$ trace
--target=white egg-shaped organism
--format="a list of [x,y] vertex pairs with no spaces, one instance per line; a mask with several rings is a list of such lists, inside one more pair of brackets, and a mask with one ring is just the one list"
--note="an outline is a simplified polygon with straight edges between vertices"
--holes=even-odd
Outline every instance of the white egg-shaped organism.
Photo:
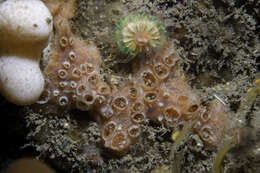
[[1,36],[10,36],[16,39],[37,41],[47,39],[52,29],[52,18],[51,14],[48,9],[41,0],[9,0],[1,3],[0,6],[0,18]]
[[39,67],[38,61],[22,57],[12,56],[4,56],[0,58],[0,91],[5,98],[9,101],[18,105],[28,105],[36,102],[39,98],[44,88],[44,78],[41,71]]
[[44,88],[44,77],[39,66],[39,62],[40,56],[43,50],[47,45],[52,31],[53,25],[51,13],[41,0],[8,0],[0,3],[0,77],[0,93],[9,101],[18,105],[26,105],[35,103],[39,98]]
[[52,30],[52,16],[49,10],[41,0],[8,0],[0,3],[0,40],[0,54],[6,53],[5,54],[17,49],[18,52],[25,49],[32,51],[33,50],[38,51],[43,49],[47,45],[50,34]]

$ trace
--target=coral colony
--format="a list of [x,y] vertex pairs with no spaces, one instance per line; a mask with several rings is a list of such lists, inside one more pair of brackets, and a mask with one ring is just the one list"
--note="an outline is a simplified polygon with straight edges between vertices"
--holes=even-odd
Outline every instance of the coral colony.
[[161,27],[154,19],[141,15],[128,17],[119,25],[116,35],[120,38],[119,45],[129,52],[137,53],[146,50],[148,45],[149,48],[160,47],[156,53],[151,56],[146,55],[136,61],[132,79],[123,87],[119,88],[115,86],[111,86],[104,81],[100,72],[100,68],[102,61],[99,51],[93,42],[85,42],[72,32],[69,20],[73,13],[73,5],[74,1],[64,2],[52,1],[45,1],[46,4],[52,13],[54,20],[54,25],[56,30],[55,37],[55,41],[49,63],[44,72],[46,79],[46,86],[41,99],[38,103],[43,104],[56,104],[65,109],[79,109],[83,111],[90,111],[93,116],[99,125],[104,146],[109,149],[118,153],[123,153],[137,138],[141,134],[140,124],[147,120],[154,121],[173,129],[181,129],[186,121],[194,121],[193,130],[198,133],[208,146],[215,146],[220,142],[225,128],[225,121],[227,115],[222,104],[214,101],[205,107],[201,105],[200,99],[196,96],[187,83],[177,66],[177,53],[172,43],[165,40]]

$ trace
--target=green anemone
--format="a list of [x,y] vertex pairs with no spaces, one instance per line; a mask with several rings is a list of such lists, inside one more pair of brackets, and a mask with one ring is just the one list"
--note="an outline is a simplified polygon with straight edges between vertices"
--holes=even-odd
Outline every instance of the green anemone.
[[[124,18],[119,21],[116,25],[115,35],[116,37],[116,42],[120,50],[123,54],[126,54],[134,56],[141,52],[145,50],[150,50],[154,48],[158,48],[162,46],[166,39],[166,32],[163,26],[158,22],[154,16],[139,14],[135,15],[131,14]],[[137,44],[133,40],[135,39],[135,35],[141,34],[137,32],[139,32],[139,31],[146,32],[146,35],[152,35],[146,40],[148,40],[147,44],[141,46]],[[125,27],[129,27],[130,25],[134,27],[128,28],[127,33]],[[131,44],[128,42],[132,41],[132,43]],[[122,32],[124,31],[125,33]],[[133,38],[130,37],[132,36]]]

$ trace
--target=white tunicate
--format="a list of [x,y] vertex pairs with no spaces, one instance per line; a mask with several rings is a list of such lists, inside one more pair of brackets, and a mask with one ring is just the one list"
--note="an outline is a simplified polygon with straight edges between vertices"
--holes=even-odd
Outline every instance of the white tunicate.
[[13,56],[6,57],[0,57],[0,90],[7,100],[16,104],[21,105],[25,105],[34,103],[38,100],[44,88],[44,79],[39,67],[38,62],[35,60]]
[[41,0],[8,0],[0,4],[0,36],[2,41],[7,40],[11,42],[24,41],[28,42],[29,41],[34,41],[32,42],[45,40],[47,41],[50,34],[52,30],[52,18],[51,14],[48,9]]
[[[0,3],[0,70],[0,90],[3,96],[12,103],[20,105],[26,105],[35,103],[39,98],[44,88],[44,78],[39,67],[39,59],[43,49],[46,47],[53,28],[53,19],[48,9],[41,0],[9,0]],[[41,100],[37,103],[43,104],[49,99],[48,97],[44,100]]]

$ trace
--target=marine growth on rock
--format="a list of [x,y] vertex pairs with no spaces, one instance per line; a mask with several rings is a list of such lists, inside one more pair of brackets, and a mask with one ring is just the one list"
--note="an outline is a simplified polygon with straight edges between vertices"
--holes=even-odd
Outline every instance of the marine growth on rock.
[[[120,88],[110,85],[103,80],[103,76],[100,72],[102,60],[100,53],[96,46],[93,42],[86,42],[80,39],[71,29],[69,20],[73,13],[73,0],[67,3],[58,1],[46,1],[46,4],[52,12],[56,31],[54,45],[49,63],[44,72],[46,79],[46,87],[41,99],[38,103],[47,105],[54,104],[65,109],[78,109],[84,111],[90,111],[92,115],[99,125],[101,134],[102,141],[105,147],[117,153],[124,153],[130,145],[136,141],[141,132],[140,124],[148,120],[153,121],[173,129],[181,129],[186,121],[192,120],[196,121],[193,127],[194,132],[198,133],[205,142],[211,146],[216,146],[221,140],[225,127],[225,120],[227,117],[224,107],[221,103],[213,102],[206,106],[202,106],[200,100],[191,88],[181,73],[178,69],[178,54],[173,44],[169,41],[165,41],[159,50],[153,56],[147,55],[135,60],[132,78],[125,86]],[[128,22],[139,22],[147,19],[139,16]],[[128,49],[134,48],[131,44]],[[143,48],[135,48],[139,51]],[[156,43],[154,42],[151,47]]]
[[134,15],[130,14],[119,22],[118,23],[116,27],[116,31],[115,32],[118,46],[123,53],[128,54],[135,55],[141,52],[147,52],[151,49],[157,48],[161,48],[162,46],[165,42],[166,32],[164,28],[162,26],[155,18],[156,17],[140,14]]

